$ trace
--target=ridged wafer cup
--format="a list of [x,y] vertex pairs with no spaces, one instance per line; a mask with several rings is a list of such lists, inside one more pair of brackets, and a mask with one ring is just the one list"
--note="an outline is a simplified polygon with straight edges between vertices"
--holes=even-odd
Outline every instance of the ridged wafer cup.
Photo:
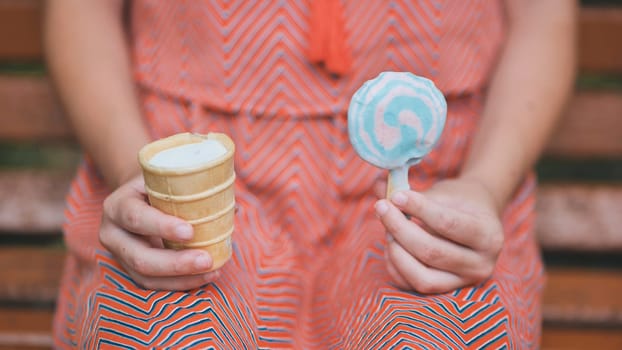
[[[141,149],[138,156],[145,181],[145,188],[151,205],[165,213],[176,216],[189,222],[194,227],[194,236],[191,241],[183,242],[163,241],[167,248],[178,249],[193,248],[206,250],[213,259],[212,271],[224,265],[231,258],[231,238],[234,228],[235,197],[233,184],[235,179],[234,160],[235,145],[227,135],[219,133],[210,133],[206,135],[187,133],[181,133],[152,142]],[[210,162],[195,167],[177,168],[165,168],[153,166],[149,162],[153,156],[164,150],[186,144],[202,142],[209,139],[219,141],[227,150],[224,155]]]

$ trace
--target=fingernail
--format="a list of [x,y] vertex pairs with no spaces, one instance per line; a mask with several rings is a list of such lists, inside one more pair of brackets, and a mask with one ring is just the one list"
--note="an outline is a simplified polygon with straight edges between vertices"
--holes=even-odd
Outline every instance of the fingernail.
[[193,235],[193,231],[192,227],[188,224],[180,224],[175,227],[175,233],[178,238],[185,240],[191,239]]
[[204,255],[199,255],[195,260],[195,267],[198,269],[206,269],[210,267],[211,267],[211,260],[208,256]]
[[376,201],[375,207],[376,213],[380,216],[386,214],[389,208],[387,204],[384,200],[382,200],[377,202]]
[[391,198],[391,200],[395,205],[402,206],[406,204],[408,200],[407,196],[404,193],[400,192],[396,192]]

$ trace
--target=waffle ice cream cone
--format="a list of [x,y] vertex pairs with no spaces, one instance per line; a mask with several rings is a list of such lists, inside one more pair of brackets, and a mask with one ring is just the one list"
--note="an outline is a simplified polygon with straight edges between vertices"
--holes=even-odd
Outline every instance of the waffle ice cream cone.
[[[235,148],[233,141],[226,134],[210,133],[206,135],[187,133],[181,133],[155,141],[143,147],[139,153],[139,162],[142,168],[145,181],[145,188],[151,205],[165,213],[179,217],[190,223],[194,229],[194,237],[192,241],[182,242],[165,241],[165,247],[175,249],[193,248],[206,250],[214,260],[212,270],[216,270],[225,264],[231,256],[231,238],[234,228],[235,199],[233,186],[235,178],[233,159]],[[192,167],[172,168],[158,167],[150,164],[150,159],[160,152],[175,147],[193,143],[199,143],[209,139],[219,141],[227,149],[225,154],[207,163]]]

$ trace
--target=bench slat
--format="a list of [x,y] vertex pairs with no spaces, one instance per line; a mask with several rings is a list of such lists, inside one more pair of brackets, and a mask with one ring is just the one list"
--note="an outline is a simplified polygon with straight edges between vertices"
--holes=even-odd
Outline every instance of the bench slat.
[[52,344],[51,330],[53,315],[53,310],[49,308],[8,307],[7,307],[0,308],[0,350],[7,349],[49,349]]
[[15,233],[59,233],[64,218],[64,198],[68,190],[70,180],[72,176],[72,172],[65,170],[6,170],[0,172],[0,193],[2,193],[2,201],[0,201],[0,231]]
[[[622,326],[622,289],[622,275],[615,270],[606,270],[556,267],[548,270],[548,279],[543,301],[543,315],[547,324],[559,324],[575,322],[597,325]],[[21,302],[53,302],[57,294],[65,253],[62,249],[53,249],[25,247],[1,247],[0,252],[0,280],[7,281],[0,288],[0,301]],[[0,329],[4,328],[0,321]]]
[[16,302],[24,302],[51,303],[56,299],[66,252],[60,248],[53,248],[10,246],[2,245],[0,249],[0,291],[0,301],[9,303]]
[[41,31],[40,17],[41,17],[41,0],[2,0],[0,3],[0,60],[10,60],[23,59],[36,61],[41,59],[42,52]]
[[541,350],[589,350],[593,349],[604,350],[615,350],[622,349],[622,331],[619,329],[601,329],[579,328],[565,328],[547,327],[545,325],[541,345]]
[[545,322],[553,324],[576,324],[602,326],[602,325],[622,327],[622,275],[618,270],[592,269],[580,268],[557,267],[547,269],[548,279],[543,301],[543,315]]
[[[602,91],[597,92],[579,91],[571,100],[562,119],[545,152],[549,156],[572,158],[599,157],[622,157],[622,137],[618,134],[622,127],[622,93]],[[0,139],[20,141],[45,140],[73,140],[71,128],[66,120],[46,78],[38,77],[0,77],[0,116]]]
[[[53,315],[51,310],[29,309],[25,308],[17,309],[8,309],[2,308],[0,312],[0,350],[9,349],[46,349],[51,347],[51,327]],[[618,329],[601,329],[554,327],[546,325],[543,330],[542,350],[574,350],[597,349],[622,349],[622,332]]]
[[[548,279],[543,301],[543,315],[545,322],[544,349],[554,349],[553,345],[562,345],[560,338],[566,337],[567,331],[558,327],[573,324],[590,325],[594,327],[618,327],[622,326],[622,285],[622,275],[615,270],[604,270],[569,268],[551,268],[548,272]],[[0,285],[0,301],[53,302],[57,294],[64,254],[63,250],[17,247],[1,247],[0,252],[0,280],[11,282],[7,285]],[[0,347],[22,338],[28,341],[30,345],[40,345],[46,338],[46,328],[51,317],[51,312],[44,309],[25,309],[18,311],[14,308],[2,307],[0,311]],[[578,344],[591,344],[599,341],[593,332],[580,330],[570,332]],[[598,344],[617,344],[618,338],[607,338]],[[600,330],[596,334],[609,334],[607,330]],[[16,337],[17,334],[24,334],[30,337]]]
[[[537,208],[538,214],[537,230],[543,249],[554,250],[567,249],[588,251],[611,250],[622,250],[622,236],[619,229],[622,225],[622,217],[619,213],[622,206],[622,185],[552,184],[544,183],[539,188]],[[0,232],[22,233],[58,233],[63,221],[64,199],[72,174],[64,171],[31,170],[0,171],[0,193],[3,193],[3,199],[0,203]]]
[[580,13],[579,42],[579,63],[580,67],[583,72],[605,73],[618,73],[622,72],[622,45],[616,44],[620,42],[620,37],[622,34],[622,7],[583,7]]
[[602,91],[596,92],[580,91],[572,97],[545,151],[548,156],[569,158],[606,157],[622,157],[622,138],[619,133],[622,128],[622,93]]
[[47,78],[24,76],[0,76],[0,124],[0,139],[7,140],[21,140],[26,141],[39,140],[72,139],[72,132],[49,83]]
[[617,251],[622,250],[622,235],[620,229],[622,225],[622,185],[551,184],[542,184],[539,188],[537,207],[538,219],[537,224],[539,240],[544,249],[555,250],[570,250],[593,251],[604,250]]
[[[611,45],[617,42],[622,32],[622,7],[610,6],[606,7],[581,7],[579,22],[579,64],[582,70],[588,72],[609,73],[622,72],[622,45]],[[14,60],[18,59],[41,60],[42,52],[41,29],[40,21],[42,0],[2,0],[0,4],[0,60]]]

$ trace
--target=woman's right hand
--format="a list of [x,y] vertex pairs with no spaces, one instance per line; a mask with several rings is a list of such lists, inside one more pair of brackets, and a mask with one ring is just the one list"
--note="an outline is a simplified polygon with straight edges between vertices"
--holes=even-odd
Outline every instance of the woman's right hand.
[[187,290],[199,287],[217,278],[219,271],[205,272],[212,266],[213,260],[207,252],[195,249],[175,250],[164,248],[162,239],[182,242],[190,240],[193,235],[193,227],[183,220],[163,213],[148,204],[142,175],[140,175],[121,186],[106,198],[103,205],[103,214],[99,237],[100,241],[116,258],[137,284],[147,289],[162,290]]

